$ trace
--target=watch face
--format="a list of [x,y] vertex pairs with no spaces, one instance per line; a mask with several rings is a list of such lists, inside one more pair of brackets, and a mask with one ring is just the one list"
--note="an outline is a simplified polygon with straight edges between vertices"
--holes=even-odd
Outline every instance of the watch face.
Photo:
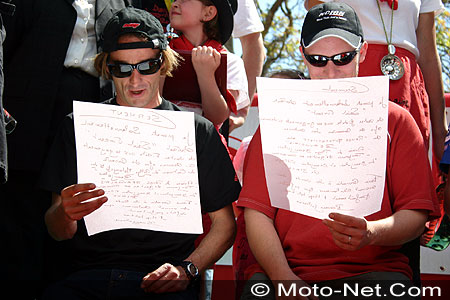
[[193,263],[189,263],[187,267],[192,276],[197,276],[198,274],[198,269]]

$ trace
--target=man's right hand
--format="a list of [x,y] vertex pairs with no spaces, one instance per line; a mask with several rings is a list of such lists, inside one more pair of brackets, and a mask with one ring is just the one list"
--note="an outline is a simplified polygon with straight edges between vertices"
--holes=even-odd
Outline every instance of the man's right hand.
[[75,184],[67,187],[62,190],[60,195],[61,199],[60,205],[60,209],[67,219],[74,221],[77,221],[81,219],[85,216],[91,213],[100,207],[108,200],[106,196],[102,196],[106,193],[101,189],[96,189],[95,184],[91,183],[87,183],[85,184]]

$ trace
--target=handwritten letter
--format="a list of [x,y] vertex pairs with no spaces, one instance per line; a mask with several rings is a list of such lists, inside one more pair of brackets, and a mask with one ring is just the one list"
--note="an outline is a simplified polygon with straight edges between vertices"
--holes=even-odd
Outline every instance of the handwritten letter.
[[384,190],[385,176],[387,137],[388,78],[380,76],[329,80],[297,80],[257,78],[262,145],[267,184],[272,205],[317,218],[326,218],[330,212],[338,212],[349,215],[362,217],[380,210]]
[[74,114],[77,156],[78,183],[92,182],[104,190],[108,200],[103,206],[84,218],[89,235],[109,230],[131,228],[184,233],[202,233],[202,226],[197,169],[194,118],[193,113],[168,111],[79,102],[74,102]]

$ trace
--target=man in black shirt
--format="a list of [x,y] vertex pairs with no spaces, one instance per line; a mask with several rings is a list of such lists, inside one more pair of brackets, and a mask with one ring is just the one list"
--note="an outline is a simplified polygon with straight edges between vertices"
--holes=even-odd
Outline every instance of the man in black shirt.
[[[104,204],[108,196],[93,183],[77,184],[76,154],[73,118],[68,116],[56,138],[45,165],[41,180],[42,187],[53,192],[53,202],[46,214],[46,222],[49,233],[54,239],[64,241],[68,247],[68,254],[73,260],[73,270],[68,278],[47,289],[46,299],[80,299],[84,297],[98,299],[105,294],[124,299],[196,299],[198,291],[198,274],[217,261],[233,243],[235,226],[231,203],[237,199],[240,189],[228,154],[212,124],[202,117],[195,116],[197,163],[201,206],[203,213],[208,213],[212,222],[210,231],[196,249],[193,244],[198,235],[135,229],[112,230],[88,236],[83,218]],[[105,26],[103,50],[96,58],[96,68],[102,76],[113,79],[117,94],[116,98],[109,100],[106,104],[177,111],[181,110],[161,97],[159,91],[159,80],[161,75],[169,75],[177,61],[175,54],[167,46],[167,41],[160,23],[148,12],[130,7],[119,11]]]

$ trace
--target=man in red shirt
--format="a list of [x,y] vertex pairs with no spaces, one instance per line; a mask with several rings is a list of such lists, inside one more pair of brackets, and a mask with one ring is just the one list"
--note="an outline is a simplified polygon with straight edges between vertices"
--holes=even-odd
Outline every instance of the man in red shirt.
[[[237,205],[245,208],[246,231],[251,249],[259,264],[247,272],[249,277],[242,299],[260,299],[264,288],[272,286],[265,299],[273,299],[288,294],[294,299],[317,299],[325,293],[328,299],[342,299],[345,286],[350,287],[361,295],[363,286],[371,289],[373,297],[388,295],[397,299],[412,299],[408,293],[400,293],[412,286],[412,273],[406,256],[398,251],[403,244],[418,237],[424,231],[426,221],[439,215],[438,203],[433,192],[430,168],[422,137],[410,114],[394,104],[389,103],[386,169],[386,179],[381,210],[363,218],[331,212],[327,221],[273,207],[270,200],[265,177],[260,130],[256,132],[248,149],[244,169],[244,185]],[[311,79],[326,79],[356,77],[358,73],[358,66],[366,57],[367,47],[358,17],[349,5],[331,2],[316,6],[309,11],[303,24],[301,51]],[[351,299],[354,294],[348,291],[344,299]],[[363,299],[373,299],[366,294]],[[280,283],[284,285],[285,289],[280,289]],[[296,297],[292,297],[295,289]]]

